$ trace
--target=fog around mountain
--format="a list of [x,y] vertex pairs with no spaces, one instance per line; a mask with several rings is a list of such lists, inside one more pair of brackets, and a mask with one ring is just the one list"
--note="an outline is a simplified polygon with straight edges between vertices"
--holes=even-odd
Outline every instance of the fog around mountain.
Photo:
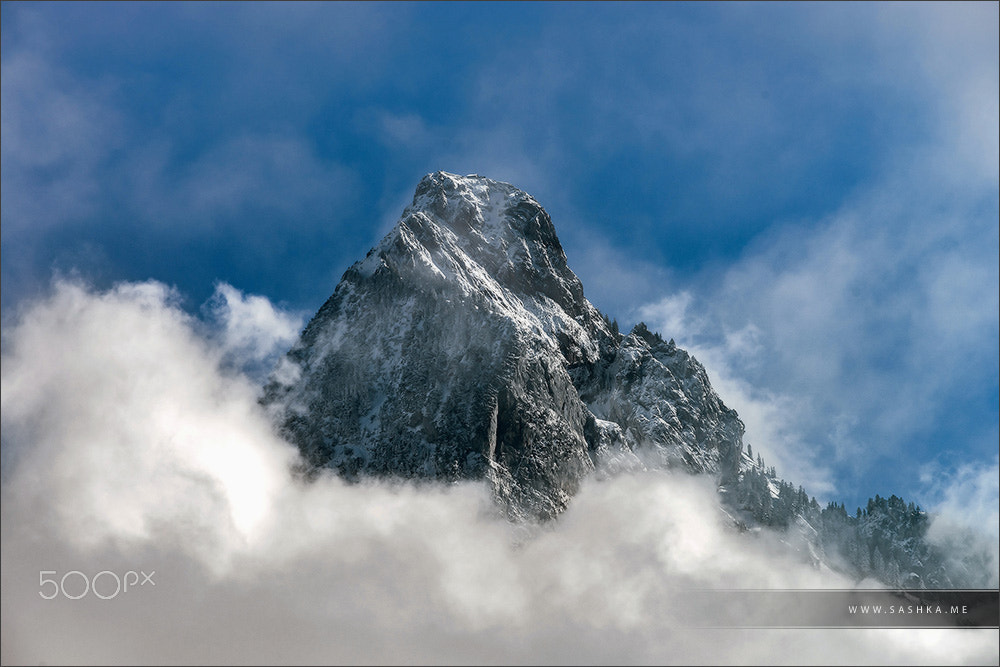
[[[737,532],[719,511],[713,480],[651,470],[585,481],[560,519],[533,530],[497,516],[487,484],[471,481],[448,486],[371,481],[351,485],[330,473],[306,484],[289,472],[298,452],[275,435],[257,400],[260,386],[241,372],[231,341],[258,341],[243,349],[269,349],[276,338],[285,341],[292,317],[223,285],[213,326],[196,320],[177,307],[178,295],[159,283],[122,284],[107,293],[64,281],[3,336],[3,427],[3,662],[177,662],[552,662],[968,664],[992,661],[998,648],[995,630],[694,630],[684,626],[685,609],[673,602],[679,589],[738,587],[842,587],[852,582],[791,555],[779,535],[764,529],[755,538]],[[39,572],[155,571],[156,587],[137,588],[114,599],[44,600],[39,594]],[[252,303],[258,316],[240,318]]]

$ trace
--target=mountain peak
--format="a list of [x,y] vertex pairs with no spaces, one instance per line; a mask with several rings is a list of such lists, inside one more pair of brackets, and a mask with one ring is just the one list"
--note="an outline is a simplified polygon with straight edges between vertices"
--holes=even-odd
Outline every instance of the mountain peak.
[[426,174],[417,186],[412,203],[403,213],[404,220],[408,214],[423,212],[432,215],[459,235],[479,234],[488,242],[495,242],[507,230],[503,222],[503,214],[510,206],[525,200],[531,200],[537,208],[542,209],[529,195],[509,184],[476,175],[464,177],[442,171]]
[[712,475],[720,486],[721,508],[742,528],[761,524],[785,528],[789,543],[812,562],[836,565],[860,579],[872,575],[893,586],[975,584],[976,554],[954,566],[924,539],[927,518],[895,497],[870,502],[868,510],[849,517],[842,505],[821,509],[816,501],[743,452],[743,422],[713,391],[706,370],[695,358],[640,322],[625,336],[584,297],[581,284],[567,265],[549,216],[532,197],[512,185],[482,177],[436,172],[425,176],[394,229],[363,259],[351,267],[273,374],[261,401],[271,409],[284,436],[298,446],[308,469],[329,468],[349,479],[371,476],[437,480],[484,479],[510,518],[548,519],[563,511],[585,477],[600,467],[606,471],[669,468]]
[[510,184],[476,175],[462,176],[439,171],[424,176],[396,226],[367,256],[349,269],[331,297],[313,318],[266,389],[265,402],[274,407],[283,430],[315,467],[332,467],[349,478],[364,474],[443,479],[488,478],[503,506],[516,516],[552,517],[563,509],[581,481],[603,458],[641,466],[634,450],[649,449],[660,462],[730,477],[737,472],[743,425],[712,391],[698,365],[640,328],[645,335],[621,337],[611,332],[607,319],[585,298],[580,280],[570,269],[548,213],[533,197]]
[[514,244],[521,239],[537,240],[562,255],[562,249],[550,218],[541,205],[529,194],[508,183],[472,174],[465,177],[441,171],[426,175],[418,184],[411,204],[404,210],[403,217],[421,212],[432,216],[461,237],[480,238],[491,246]]
[[440,171],[426,175],[418,184],[411,204],[405,208],[397,225],[365,258],[347,272],[370,277],[378,271],[407,274],[408,279],[425,281],[429,286],[443,282],[455,283],[466,293],[499,294],[507,292],[523,304],[528,301],[553,312],[556,320],[567,314],[571,320],[592,320],[598,313],[585,301],[582,284],[570,268],[549,215],[533,197],[510,184],[475,175],[465,177]]

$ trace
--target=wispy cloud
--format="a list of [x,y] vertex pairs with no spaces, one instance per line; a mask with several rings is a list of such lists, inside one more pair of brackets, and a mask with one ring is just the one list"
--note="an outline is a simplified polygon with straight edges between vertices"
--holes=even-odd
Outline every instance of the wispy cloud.
[[[952,15],[944,5],[882,6],[863,27],[851,24],[841,8],[824,8],[823,44],[861,39],[873,61],[865,76],[920,103],[920,119],[907,119],[923,129],[919,137],[887,139],[873,176],[819,218],[778,221],[745,247],[737,262],[714,264],[666,289],[631,312],[687,345],[705,362],[723,399],[734,405],[748,424],[747,439],[786,475],[834,499],[863,502],[866,495],[891,491],[929,501],[935,493],[920,482],[919,465],[937,456],[980,460],[992,456],[995,445],[984,445],[996,428],[996,378],[998,329],[997,130],[996,6],[964,5]],[[961,421],[961,429],[943,427],[945,421]],[[807,30],[816,15],[802,14]]]
[[127,190],[117,200],[129,206],[131,213],[155,225],[166,226],[181,234],[197,234],[221,225],[231,226],[235,220],[251,219],[260,224],[261,213],[279,219],[297,218],[321,211],[331,211],[345,203],[346,195],[357,183],[356,173],[337,164],[320,160],[302,136],[246,135],[215,145],[209,145],[197,159],[176,166],[175,147],[165,138],[144,148],[131,157],[125,168],[129,173]]
[[9,56],[5,50],[2,66],[2,143],[3,189],[2,208],[5,235],[33,232],[85,218],[98,208],[102,186],[100,174],[122,143],[124,119],[113,104],[114,87],[100,82],[84,85],[36,54],[19,52]]
[[935,462],[925,465],[921,471],[921,481],[928,490],[928,508],[935,514],[928,532],[928,540],[945,547],[946,553],[953,553],[957,550],[966,550],[971,553],[974,546],[968,543],[972,536],[981,535],[991,547],[980,551],[992,559],[982,563],[983,572],[991,572],[993,578],[992,585],[996,587],[1000,573],[1000,506],[997,501],[1000,491],[1000,468],[996,455],[991,462],[968,462],[949,469]]
[[[754,409],[742,389],[725,387],[727,380],[737,380],[748,389],[781,398],[781,413],[793,437],[780,439],[767,430],[748,429],[748,437],[762,453],[770,450],[793,475],[792,451],[809,452],[827,467],[850,464],[864,477],[866,467],[880,467],[887,458],[915,462],[907,470],[910,493],[916,491],[916,462],[934,452],[913,443],[932,431],[970,386],[980,393],[995,385],[998,285],[995,217],[970,205],[947,203],[943,192],[928,212],[928,197],[918,181],[900,189],[896,179],[807,231],[791,228],[771,235],[718,277],[639,309],[636,313],[691,347],[720,381],[720,395],[733,401],[741,415]],[[978,441],[977,432],[951,435]]]
[[306,317],[305,313],[294,314],[278,309],[266,298],[258,295],[247,295],[224,282],[216,285],[214,294],[204,307],[212,321],[212,336],[216,339],[226,361],[242,364],[241,370],[262,383],[280,356],[292,346],[301,330]]
[[762,383],[755,384],[747,379],[747,371],[758,371],[769,357],[763,343],[764,332],[751,323],[740,329],[714,330],[715,322],[696,313],[709,311],[704,304],[694,304],[692,292],[683,291],[642,307],[635,312],[635,318],[690,351],[707,368],[713,388],[728,406],[736,410],[746,427],[745,442],[783,477],[805,488],[810,494],[831,500],[835,499],[835,487],[830,466],[822,461],[820,449],[803,447],[804,434],[799,421],[800,415],[813,413],[815,409],[808,397],[780,391]]

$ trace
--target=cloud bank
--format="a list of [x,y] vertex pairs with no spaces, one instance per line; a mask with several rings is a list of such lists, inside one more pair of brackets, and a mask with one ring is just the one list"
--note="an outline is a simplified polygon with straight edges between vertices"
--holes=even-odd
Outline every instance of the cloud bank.
[[[247,337],[208,336],[178,305],[179,296],[160,283],[126,283],[100,293],[80,284],[60,282],[3,333],[2,426],[4,452],[2,598],[3,663],[587,663],[967,664],[996,662],[999,638],[993,630],[694,630],[687,627],[678,592],[697,588],[827,588],[847,585],[838,576],[800,563],[772,534],[753,537],[732,532],[717,509],[715,491],[705,479],[656,473],[628,475],[587,483],[561,519],[543,527],[514,526],[496,516],[483,485],[346,484],[333,476],[302,485],[289,473],[296,451],[275,435],[256,401],[257,386],[226,359],[234,339],[244,351],[272,350],[289,320],[268,304],[224,286],[218,291],[231,309],[217,309],[220,331],[248,331]],[[155,571],[155,584],[110,598],[42,599],[38,573],[97,572]]]

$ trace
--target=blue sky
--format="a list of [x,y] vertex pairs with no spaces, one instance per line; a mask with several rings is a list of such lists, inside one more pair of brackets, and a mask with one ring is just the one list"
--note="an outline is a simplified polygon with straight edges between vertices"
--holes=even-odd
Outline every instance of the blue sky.
[[998,4],[472,3],[167,3],[4,3],[2,16],[2,299],[5,328],[60,275],[78,276],[101,290],[121,281],[157,280],[176,287],[188,312],[199,314],[221,281],[296,313],[313,313],[333,290],[342,273],[391,227],[423,174],[440,169],[504,179],[533,194],[551,214],[570,261],[596,306],[626,325],[642,320],[696,352],[722,396],[748,422],[747,440],[786,477],[823,499],[858,505],[875,493],[996,513],[998,418]]

